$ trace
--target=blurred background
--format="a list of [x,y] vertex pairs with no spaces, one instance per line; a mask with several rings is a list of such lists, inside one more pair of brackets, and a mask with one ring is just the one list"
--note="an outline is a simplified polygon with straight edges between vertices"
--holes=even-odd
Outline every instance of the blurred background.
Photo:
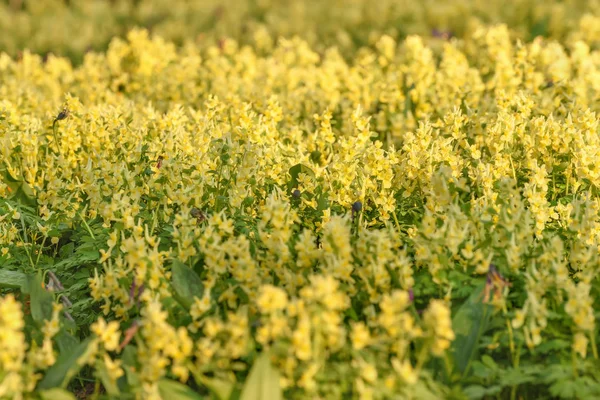
[[180,45],[190,41],[201,46],[214,44],[226,37],[232,38],[243,44],[297,35],[309,42],[317,50],[334,45],[343,53],[371,43],[385,33],[399,40],[411,33],[434,37],[465,36],[482,24],[506,23],[513,35],[524,40],[529,40],[539,35],[563,41],[570,35],[589,36],[581,38],[595,47],[600,39],[600,0],[594,0],[383,0],[89,0],[0,0],[0,51],[16,58],[25,48],[42,55],[50,53],[68,57],[76,64],[81,62],[86,52],[105,50],[113,36],[124,36],[132,27],[142,27]]

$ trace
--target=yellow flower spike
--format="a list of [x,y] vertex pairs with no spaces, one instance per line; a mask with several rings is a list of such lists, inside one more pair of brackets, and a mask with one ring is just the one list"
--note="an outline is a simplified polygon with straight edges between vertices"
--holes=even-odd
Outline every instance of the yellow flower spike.
[[363,323],[357,323],[353,325],[352,330],[351,337],[352,345],[355,350],[360,350],[369,345],[371,340],[369,331]]
[[286,293],[282,289],[269,285],[262,287],[259,297],[257,300],[257,304],[262,313],[269,313],[285,309],[288,303],[288,298]]
[[435,356],[442,356],[445,350],[449,348],[451,342],[455,337],[452,327],[450,316],[450,311],[443,301],[437,300],[432,300],[425,312],[423,317],[425,325],[432,329],[434,341],[431,350]]
[[391,362],[394,369],[400,378],[401,379],[408,384],[411,385],[416,383],[418,379],[418,375],[412,366],[409,360],[405,360],[401,361],[395,357]]
[[119,323],[115,321],[108,322],[107,324],[104,318],[100,317],[95,323],[91,325],[90,330],[96,335],[97,335],[106,350],[113,351],[117,349],[119,345],[120,332],[119,329]]
[[362,363],[361,361],[361,376],[366,382],[371,383],[371,384],[375,382],[377,378],[377,371],[375,367],[371,364],[363,361]]
[[121,366],[121,360],[112,360],[106,353],[103,355],[103,359],[109,378],[113,381],[115,381],[122,376],[123,376],[124,372]]
[[587,349],[589,341],[587,337],[584,333],[580,332],[577,332],[574,336],[573,346],[573,350],[583,358],[585,358],[587,353]]

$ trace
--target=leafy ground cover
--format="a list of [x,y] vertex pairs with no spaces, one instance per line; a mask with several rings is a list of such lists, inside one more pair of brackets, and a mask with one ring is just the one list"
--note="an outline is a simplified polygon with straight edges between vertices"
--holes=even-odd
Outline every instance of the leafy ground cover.
[[[0,3],[7,10],[43,36],[49,6],[61,12],[66,25],[81,23],[84,7],[98,7],[115,28],[98,37],[77,36],[75,47],[59,37],[17,55],[20,35],[0,38],[0,116],[0,398],[67,399],[78,397],[126,399],[273,399],[286,398],[437,399],[598,398],[600,391],[596,302],[599,298],[600,188],[600,29],[597,2],[552,2],[516,1],[512,13],[495,2],[459,1],[404,8],[405,2],[383,1],[367,14],[370,2],[354,1],[351,7],[340,2],[242,2],[244,7],[224,7],[217,22],[200,27],[177,22],[170,13],[201,13],[200,8],[182,1],[167,9],[166,2],[9,2]],[[284,22],[303,12],[316,16],[284,29]],[[140,24],[159,12],[151,31],[128,26]],[[237,35],[234,24],[246,20],[249,29]]]

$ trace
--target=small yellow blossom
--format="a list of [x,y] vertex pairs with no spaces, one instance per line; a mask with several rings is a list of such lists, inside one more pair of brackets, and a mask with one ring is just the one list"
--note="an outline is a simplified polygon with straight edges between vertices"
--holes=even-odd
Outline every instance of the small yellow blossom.
[[284,309],[287,305],[288,301],[288,297],[283,289],[268,285],[262,287],[261,292],[257,300],[257,304],[260,310],[264,313],[268,313]]
[[116,321],[112,321],[108,323],[101,316],[95,323],[91,325],[90,329],[93,333],[97,335],[100,340],[103,344],[105,349],[109,351],[113,351],[117,349],[119,344],[120,333],[119,328],[119,323]]

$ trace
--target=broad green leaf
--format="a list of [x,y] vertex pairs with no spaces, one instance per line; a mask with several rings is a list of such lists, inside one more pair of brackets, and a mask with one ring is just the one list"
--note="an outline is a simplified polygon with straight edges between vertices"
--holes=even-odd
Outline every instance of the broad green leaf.
[[160,394],[163,399],[175,400],[201,400],[204,398],[187,386],[179,382],[167,379],[163,379],[158,382],[158,386]]
[[329,207],[328,193],[324,193],[318,198],[317,203],[317,209],[318,211],[322,211],[328,209]]
[[486,391],[485,387],[484,387],[480,385],[473,385],[466,387],[463,392],[468,398],[473,400],[478,399],[480,399],[485,396]]
[[70,392],[64,389],[56,388],[45,390],[38,392],[42,400],[76,400],[76,397]]
[[24,182],[22,182],[16,193],[14,197],[22,204],[31,206],[35,206],[37,203],[35,195],[30,185]]
[[282,400],[282,394],[279,373],[272,365],[268,353],[262,353],[257,359],[251,369],[248,377],[244,385],[240,398],[240,400]]
[[93,356],[96,349],[96,338],[90,337],[76,346],[71,351],[61,354],[58,358],[56,363],[48,369],[43,379],[38,385],[38,389],[48,389],[58,387],[65,388],[69,382],[79,371],[86,362]]
[[456,338],[452,344],[454,359],[454,364],[462,376],[465,376],[471,361],[476,355],[481,335],[485,330],[490,319],[491,311],[488,305],[483,303],[483,299],[485,282],[477,288],[460,308],[453,319],[452,323]]
[[135,345],[133,343],[129,343],[124,349],[121,355],[121,360],[123,364],[128,366],[135,367],[137,366],[136,349]]
[[53,300],[54,302],[53,295],[42,286],[42,280],[40,276],[36,276],[30,288],[31,304],[31,313],[35,322],[42,324],[46,320],[50,320],[52,316]]
[[23,273],[18,271],[0,270],[0,288],[23,289],[27,282],[27,275]]
[[175,260],[172,265],[172,285],[175,292],[174,296],[184,307],[189,308],[193,303],[194,297],[202,298],[204,289],[201,279],[194,271],[178,260]]
[[498,367],[493,358],[486,354],[487,355],[483,355],[481,359],[483,364],[488,367],[492,369],[498,369]]
[[476,360],[474,360],[471,364],[472,372],[472,376],[482,379],[489,379],[495,376],[496,376],[496,371],[488,367],[481,362]]
[[9,192],[8,197],[17,201],[18,203],[33,206],[36,204],[35,196],[31,187],[25,182],[18,178],[13,177],[8,171],[6,167],[2,167],[0,170],[0,178],[8,187]]
[[61,329],[58,334],[53,338],[56,343],[60,353],[64,353],[68,351],[79,344],[79,340],[63,329]]
[[214,378],[208,378],[203,376],[199,376],[198,378],[200,382],[206,386],[213,394],[217,396],[219,400],[229,400],[234,387],[233,383],[227,381]]

